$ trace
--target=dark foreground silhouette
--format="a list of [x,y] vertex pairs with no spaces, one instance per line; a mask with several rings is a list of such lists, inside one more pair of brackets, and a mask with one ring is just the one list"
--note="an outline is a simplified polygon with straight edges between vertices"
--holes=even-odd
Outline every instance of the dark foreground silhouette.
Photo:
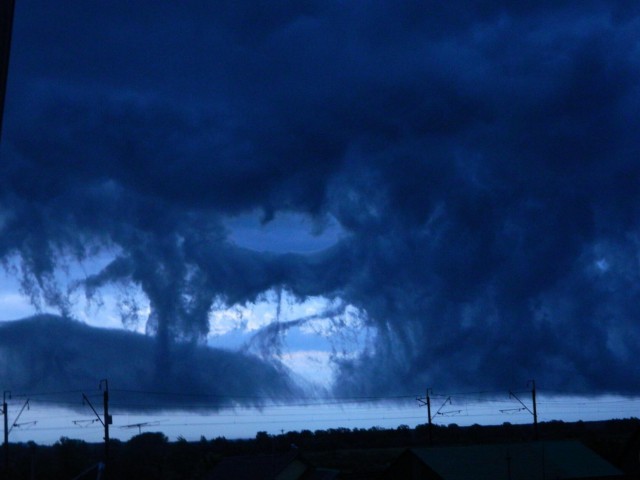
[[[212,478],[212,473],[220,463],[230,464],[229,459],[238,456],[273,456],[299,452],[307,465],[311,465],[328,478],[360,479],[365,478],[378,478],[410,448],[429,447],[429,433],[426,425],[413,428],[401,426],[395,429],[372,428],[351,430],[346,428],[312,431],[306,430],[275,435],[259,432],[254,439],[231,440],[221,437],[190,442],[183,439],[171,443],[163,433],[143,433],[126,442],[112,440],[106,478],[124,480],[182,480],[195,480]],[[24,444],[11,444],[9,450],[9,473],[3,478],[19,480],[40,479],[95,479],[99,477],[98,466],[103,459],[104,446],[63,437],[52,446],[38,445],[32,442]],[[539,424],[541,441],[562,440],[576,440],[625,473],[631,478],[637,478],[640,473],[638,454],[640,443],[640,420],[634,419],[594,422],[548,422]],[[497,426],[434,426],[431,436],[434,448],[448,446],[499,444],[521,444],[533,440],[532,426],[505,424]]]

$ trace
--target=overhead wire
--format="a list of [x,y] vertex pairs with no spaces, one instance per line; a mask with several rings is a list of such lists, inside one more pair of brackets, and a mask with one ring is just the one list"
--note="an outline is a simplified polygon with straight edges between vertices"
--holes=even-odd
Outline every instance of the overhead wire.
[[[352,422],[369,422],[373,424],[381,422],[426,421],[425,416],[390,412],[380,416],[380,409],[389,410],[389,405],[399,401],[405,404],[420,397],[407,395],[383,396],[323,397],[309,398],[295,402],[283,400],[275,404],[269,397],[259,396],[237,397],[207,394],[118,389],[112,389],[112,414],[122,417],[174,418],[180,413],[187,421],[179,422],[165,422],[157,428],[247,426],[265,424],[329,426],[338,423],[343,425]],[[37,398],[30,401],[31,411],[25,416],[25,420],[36,424],[13,430],[19,436],[32,432],[46,431],[71,432],[76,435],[82,432],[97,432],[102,428],[93,421],[86,425],[79,424],[85,417],[91,419],[91,414],[82,414],[82,403],[80,399],[76,402],[60,399],[59,396],[85,393],[81,390],[68,390],[15,395],[11,398]],[[450,397],[455,407],[462,406],[460,410],[445,411],[434,419],[438,423],[464,418],[464,422],[503,419],[516,419],[526,422],[530,416],[528,412],[504,409],[500,410],[500,405],[517,404],[514,399],[496,396],[510,394],[504,390],[461,392],[450,394],[429,394],[436,398]],[[560,418],[596,415],[603,417],[618,418],[622,415],[633,416],[640,408],[640,398],[623,398],[598,397],[586,399],[577,396],[561,399],[546,397],[539,392],[538,405],[543,407],[539,420],[546,421]],[[202,400],[196,403],[157,399],[135,402],[130,399],[140,396],[171,397]],[[226,403],[206,400],[246,400],[242,402]],[[298,409],[314,409],[312,416]],[[69,408],[78,413],[68,413]],[[91,397],[102,395],[94,392]],[[65,424],[52,426],[56,422]]]

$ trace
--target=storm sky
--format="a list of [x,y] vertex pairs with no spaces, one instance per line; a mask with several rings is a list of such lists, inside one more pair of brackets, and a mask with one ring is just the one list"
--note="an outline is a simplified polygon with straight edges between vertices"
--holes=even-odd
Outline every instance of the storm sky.
[[[332,354],[335,395],[389,395],[437,389],[512,388],[533,379],[550,392],[637,394],[640,299],[640,4],[632,1],[271,1],[110,2],[17,0],[0,162],[0,254],[8,275],[19,280],[21,293],[40,309],[74,317],[74,299],[80,294],[98,302],[117,288],[123,325],[155,337],[152,348],[145,338],[115,339],[116,333],[42,317],[11,326],[50,340],[49,349],[14,349],[3,340],[4,379],[27,389],[62,381],[76,363],[110,357],[109,382],[132,385],[136,356],[153,359],[154,383],[183,377],[186,347],[192,370],[214,368],[223,352],[204,348],[219,312],[276,297],[274,305],[316,302],[323,309],[283,320],[278,314],[237,351],[224,353],[224,361],[263,373],[237,391],[275,395],[296,394],[285,372],[277,360],[290,333],[323,317],[334,338],[344,332],[358,339],[357,355]],[[38,364],[14,357],[44,353],[63,359],[59,372],[35,373]],[[23,376],[8,376],[8,357],[26,369]],[[84,340],[100,346],[92,358],[91,347],[60,355]],[[206,390],[215,380],[179,386]],[[112,357],[100,356],[112,344]]]

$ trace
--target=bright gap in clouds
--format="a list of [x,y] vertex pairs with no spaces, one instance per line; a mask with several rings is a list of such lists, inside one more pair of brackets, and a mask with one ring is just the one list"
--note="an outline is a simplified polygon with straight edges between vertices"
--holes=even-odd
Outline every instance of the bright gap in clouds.
[[[243,350],[269,360],[277,359],[290,370],[297,381],[305,387],[328,389],[333,385],[335,361],[357,357],[371,341],[373,332],[366,325],[366,313],[338,299],[330,299],[319,296],[299,299],[284,287],[263,292],[255,301],[229,306],[222,301],[214,305],[209,314],[209,333],[205,342],[211,347],[229,350]],[[81,284],[83,280],[100,272],[122,252],[103,249],[94,256],[81,261],[65,260],[62,268],[57,269],[53,279],[60,292],[67,294],[69,314],[87,325],[98,328],[123,329],[142,334],[146,332],[146,323],[151,311],[150,303],[140,286],[129,281],[109,283],[91,291],[89,297]],[[241,248],[275,253],[312,254],[335,245],[345,234],[334,217],[315,219],[296,213],[279,214],[265,223],[257,211],[227,218],[223,221],[229,242]],[[39,313],[59,314],[60,310],[44,305],[37,309],[24,292],[19,279],[20,259],[12,258],[6,264],[4,274],[0,281],[0,306],[4,312],[2,321],[23,318]]]
[[[255,302],[212,311],[210,318],[210,331],[208,345],[221,348],[245,348],[253,353],[275,355],[295,374],[317,386],[330,387],[333,381],[333,364],[335,360],[356,357],[369,343],[372,333],[366,325],[366,314],[352,305],[345,305],[341,299],[330,300],[323,297],[311,297],[301,301],[285,290],[266,292]],[[279,330],[271,335],[268,331],[269,326],[279,325]]]
[[[114,284],[105,286],[94,292],[88,297],[79,282],[100,271],[116,257],[116,252],[106,251],[83,261],[68,261],[64,268],[57,269],[53,279],[61,293],[67,296],[70,316],[90,326],[100,328],[124,329],[144,334],[146,320],[150,312],[149,303],[141,289],[136,285]],[[31,300],[21,284],[19,259],[15,256],[4,262],[4,269],[0,271],[0,308],[2,312],[0,321],[20,319],[41,313],[61,314],[60,309],[44,304],[37,306]],[[139,316],[137,322],[133,319],[135,315]]]
[[[126,440],[139,433],[136,424],[143,424],[141,431],[163,431],[172,441],[183,435],[189,441],[204,437],[251,438],[260,430],[276,435],[283,431],[318,430],[332,428],[370,428],[376,426],[393,429],[402,424],[412,427],[425,423],[426,411],[409,397],[400,402],[382,398],[377,402],[343,399],[327,400],[304,400],[298,404],[267,405],[260,409],[248,408],[225,409],[218,411],[184,411],[172,409],[142,413],[133,413],[118,405],[117,385],[110,385],[112,389],[114,423],[112,437]],[[329,387],[333,379],[331,364],[342,356],[357,355],[368,342],[364,313],[340,301],[317,297],[301,301],[285,290],[265,292],[256,302],[214,310],[210,316],[211,331],[207,343],[213,347],[230,349],[253,348],[250,339],[274,322],[285,324],[301,319],[307,319],[283,332],[280,358],[294,373],[317,385]],[[40,402],[37,396],[31,399],[32,407],[23,417],[24,427],[13,429],[11,442],[32,441],[39,443],[53,443],[63,436],[99,443],[103,432],[91,412],[82,405],[78,394],[77,405],[61,408]],[[569,421],[634,417],[637,411],[640,399],[613,395],[597,397],[547,396],[543,393],[538,396],[538,410],[540,421],[562,420]],[[441,426],[453,423],[460,425],[514,423],[531,423],[530,415],[504,392],[503,398],[476,399],[465,396],[455,397],[433,421]],[[1,282],[0,303],[4,319],[13,319],[34,313],[26,298],[16,294],[18,285],[15,279],[5,275]],[[119,321],[119,298],[116,290],[103,292],[101,317],[84,316],[82,303],[76,304],[77,316],[92,325],[125,328]],[[10,402],[10,412],[14,416],[24,402],[24,398],[13,398]],[[525,391],[520,398],[529,406],[530,400]],[[440,406],[444,397],[440,395],[433,405]]]
[[[365,313],[350,305],[344,305],[341,299],[330,300],[323,297],[315,297],[299,300],[285,290],[265,292],[256,302],[213,310],[210,317],[209,345],[222,348],[247,347],[260,354],[260,331],[275,322],[283,325],[282,334],[275,338],[261,340],[271,341],[278,358],[296,375],[319,386],[330,387],[333,381],[333,362],[341,358],[355,357],[363,350],[371,333],[365,326]],[[279,213],[267,221],[263,221],[264,215],[257,211],[227,218],[224,223],[228,231],[228,240],[240,247],[262,252],[308,254],[332,247],[346,235],[336,219],[330,216],[319,219],[312,219],[305,215],[293,213]],[[300,320],[300,325],[288,325]]]
[[345,234],[336,219],[330,216],[321,219],[313,220],[305,215],[293,213],[284,214],[278,213],[273,218],[266,222],[261,219],[265,216],[255,212],[228,217],[224,223],[229,232],[228,239],[237,246],[260,252],[289,253],[307,254],[328,248],[337,243]]
[[[342,300],[330,300],[323,297],[313,297],[301,301],[285,290],[265,292],[256,302],[215,309],[210,314],[210,331],[206,341],[210,347],[232,350],[246,350],[259,356],[267,354],[278,359],[306,384],[330,389],[333,380],[333,365],[336,360],[356,357],[369,342],[373,333],[365,324],[365,313],[352,306],[343,304]],[[81,294],[73,295],[72,317],[90,326],[98,328],[124,329],[144,335],[146,319],[150,311],[149,303],[140,290],[132,287],[109,286],[104,288],[97,297],[88,302]],[[13,277],[4,274],[0,281],[0,309],[2,313],[2,321],[24,318],[38,313],[26,296],[19,293],[19,282]],[[270,336],[262,336],[266,328],[275,323],[282,325],[281,331]],[[128,315],[133,307],[138,321],[123,321],[123,313]],[[58,313],[51,309],[43,309],[48,313]]]

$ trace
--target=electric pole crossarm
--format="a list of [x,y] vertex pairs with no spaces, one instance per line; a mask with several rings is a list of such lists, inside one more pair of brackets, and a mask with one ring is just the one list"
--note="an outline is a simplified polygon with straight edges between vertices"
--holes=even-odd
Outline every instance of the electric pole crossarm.
[[524,407],[519,407],[521,408],[517,408],[501,409],[498,411],[501,413],[508,413],[519,412],[527,409]]
[[436,416],[441,414],[441,411],[447,403],[452,404],[451,401],[451,396],[448,396],[447,398],[440,407],[437,411],[435,415],[437,415]]
[[14,422],[13,426],[16,427],[20,427],[32,425],[37,425],[38,421],[28,421],[30,422],[16,423]]
[[83,399],[83,403],[84,403],[88,404],[96,416],[98,420],[104,427],[105,425],[105,424],[102,419],[97,412],[86,395],[83,393],[82,395]]
[[7,433],[11,433],[12,429],[16,426],[18,426],[17,422],[22,414],[24,412],[25,408],[29,409],[29,399],[27,399],[25,403],[23,405],[19,413],[12,424],[13,425],[9,428],[9,432]]
[[537,441],[539,437],[538,430],[538,419],[537,410],[536,393],[536,389],[535,380],[530,380],[527,384],[527,386],[531,385],[532,389],[531,391],[532,399],[532,404],[533,410],[526,406],[513,392],[509,391],[509,397],[514,398],[521,404],[523,408],[527,411],[533,416],[534,438]]
[[118,428],[125,429],[129,429],[138,428],[139,432],[140,435],[142,427],[148,427],[146,426],[156,425],[161,422],[157,421],[150,421],[148,422],[144,422],[126,425],[120,427]]
[[526,410],[527,411],[531,414],[533,415],[533,412],[516,396],[513,392],[509,391],[509,398],[513,398],[517,400],[523,407],[522,409]]

